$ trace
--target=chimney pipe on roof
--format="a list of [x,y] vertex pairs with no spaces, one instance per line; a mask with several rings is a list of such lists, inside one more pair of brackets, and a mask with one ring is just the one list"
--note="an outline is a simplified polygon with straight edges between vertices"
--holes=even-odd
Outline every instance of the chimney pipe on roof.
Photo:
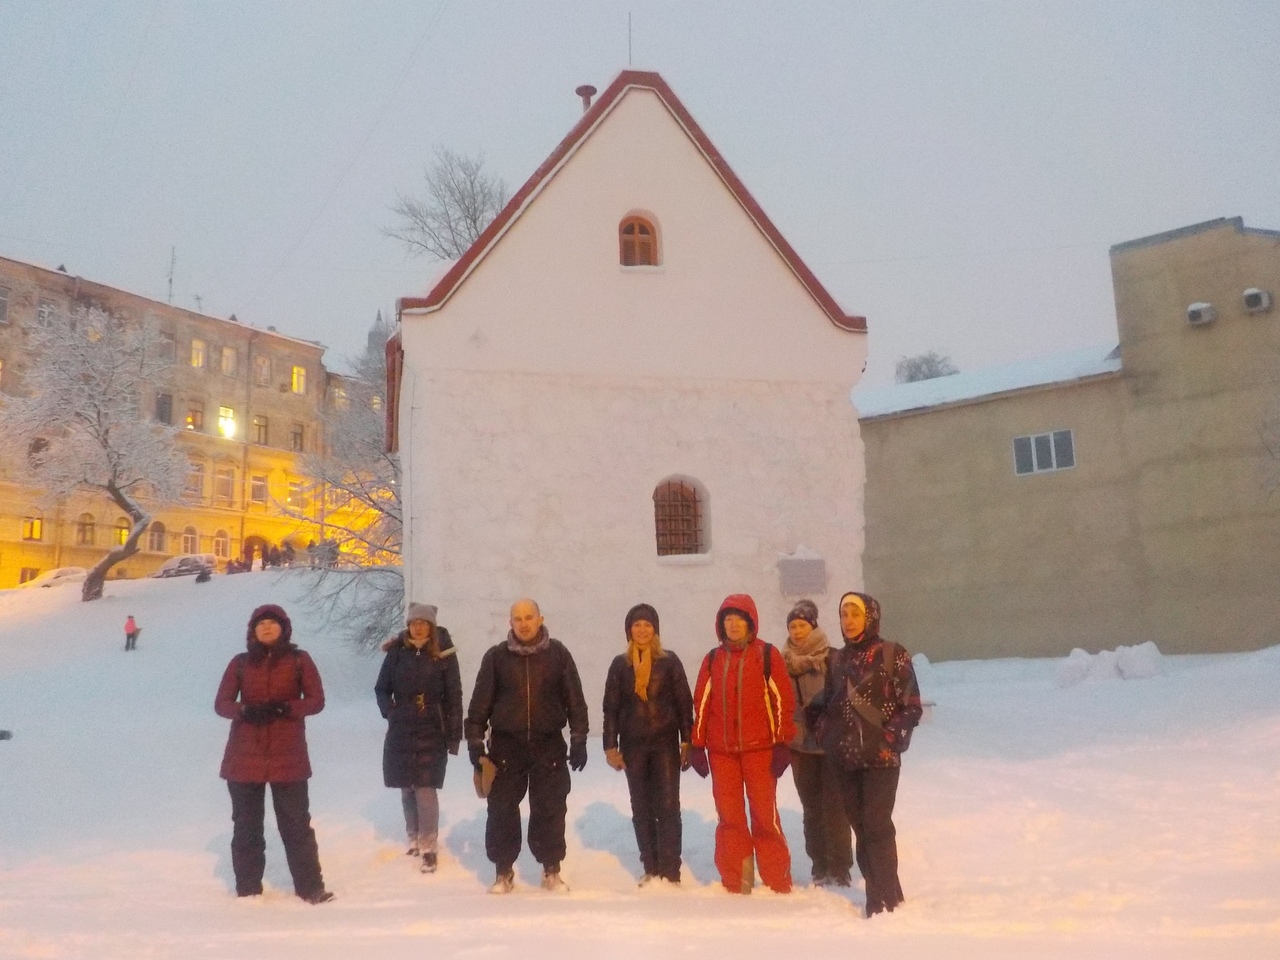
[[597,93],[597,89],[593,85],[587,84],[579,85],[574,91],[582,100],[584,114],[590,108],[591,104],[591,98]]

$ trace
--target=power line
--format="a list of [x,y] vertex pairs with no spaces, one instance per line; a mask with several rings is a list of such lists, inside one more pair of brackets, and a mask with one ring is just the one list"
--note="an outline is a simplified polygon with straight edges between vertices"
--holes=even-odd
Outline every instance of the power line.
[[362,138],[302,231],[287,250],[281,260],[264,281],[242,305],[239,312],[246,312],[263,292],[273,283],[288,264],[324,211],[378,127],[407,76],[421,48],[442,14],[447,0],[440,1],[410,53],[398,77]]

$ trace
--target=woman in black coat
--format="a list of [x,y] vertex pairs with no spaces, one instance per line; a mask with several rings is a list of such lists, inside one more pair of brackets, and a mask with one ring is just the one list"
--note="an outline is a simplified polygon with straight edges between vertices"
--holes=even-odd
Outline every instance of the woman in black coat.
[[448,753],[457,755],[462,735],[462,692],[456,652],[446,629],[436,626],[436,606],[416,603],[409,604],[406,630],[384,645],[386,656],[374,688],[381,715],[389,721],[383,752],[384,785],[400,789],[409,843],[408,855],[422,856],[421,872],[428,873],[436,871],[439,818],[438,789],[443,786]]
[[680,770],[686,768],[693,714],[691,689],[679,657],[663,649],[658,633],[659,622],[656,610],[648,604],[637,604],[625,617],[627,652],[614,658],[608,673],[604,697],[604,745],[607,761],[614,770],[626,770],[635,832],[644,871],[641,887],[658,878],[674,883],[680,883],[682,840],[679,789]]

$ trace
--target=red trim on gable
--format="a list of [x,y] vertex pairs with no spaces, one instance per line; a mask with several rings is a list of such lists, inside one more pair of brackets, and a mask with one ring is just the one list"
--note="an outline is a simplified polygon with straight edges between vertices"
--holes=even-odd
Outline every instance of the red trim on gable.
[[846,314],[782,235],[668,85],[656,72],[624,70],[582,116],[569,133],[513,197],[493,221],[425,297],[405,297],[398,301],[398,310],[433,309],[442,305],[460,284],[473,266],[484,256],[491,244],[518,215],[529,198],[587,134],[606,111],[632,86],[653,90],[675,116],[706,157],[731,192],[779,253],[802,284],[835,325],[847,331],[867,332],[866,317]]

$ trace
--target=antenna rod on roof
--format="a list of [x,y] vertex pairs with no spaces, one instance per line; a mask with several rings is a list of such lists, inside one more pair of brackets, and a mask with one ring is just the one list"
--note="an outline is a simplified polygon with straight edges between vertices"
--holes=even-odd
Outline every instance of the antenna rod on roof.
[[628,12],[628,65],[629,67],[633,65],[632,58],[632,16],[631,12]]

